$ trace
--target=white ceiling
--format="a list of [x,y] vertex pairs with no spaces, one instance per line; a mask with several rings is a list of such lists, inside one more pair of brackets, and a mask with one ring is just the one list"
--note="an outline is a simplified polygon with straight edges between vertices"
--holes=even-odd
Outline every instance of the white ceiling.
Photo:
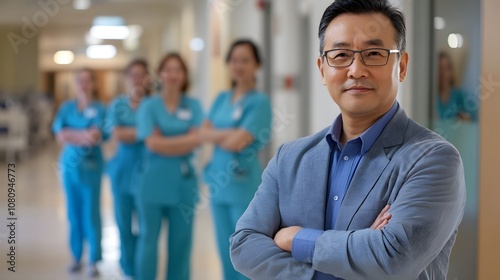
[[[151,38],[162,37],[162,32],[170,17],[178,16],[182,6],[187,4],[191,1],[159,0],[93,0],[89,10],[75,10],[72,5],[73,0],[0,0],[0,25],[15,26],[21,35],[21,28],[27,20],[33,23],[39,20],[43,23],[44,14],[48,19],[47,23],[39,26],[39,67],[43,70],[67,69],[73,67],[88,66],[90,62],[100,67],[114,68],[123,66],[132,56],[140,55],[149,50],[143,47],[133,53],[128,53],[124,50],[122,41],[116,40],[105,40],[104,43],[116,45],[118,52],[117,58],[107,61],[89,61],[84,57],[85,47],[85,35],[89,30],[95,16],[120,16],[124,18],[127,25],[141,25],[144,31],[140,43],[142,47],[151,44]],[[67,49],[75,53],[75,63],[71,66],[58,66],[51,60],[56,50]],[[51,3],[50,12],[45,11],[39,2]]]

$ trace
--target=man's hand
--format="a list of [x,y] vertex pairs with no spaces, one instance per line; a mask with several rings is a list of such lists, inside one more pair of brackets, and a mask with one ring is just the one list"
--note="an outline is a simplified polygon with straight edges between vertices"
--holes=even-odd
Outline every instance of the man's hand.
[[393,215],[387,212],[389,210],[390,206],[391,205],[386,205],[382,210],[373,223],[370,228],[373,229],[379,230],[383,228],[386,224],[387,225],[392,216]]
[[294,238],[298,231],[302,229],[302,227],[298,226],[290,226],[292,227],[288,227],[280,229],[276,234],[274,238],[276,245],[280,248],[285,251],[291,252],[292,248],[292,242]]
[[[276,234],[274,238],[276,245],[280,248],[285,251],[291,252],[292,248],[292,243],[294,238],[298,231],[299,231],[303,228],[299,226],[290,226],[292,227],[281,228]],[[390,206],[386,205],[382,210],[373,223],[370,228],[378,230],[382,229],[386,225],[387,225],[393,214],[388,213]]]

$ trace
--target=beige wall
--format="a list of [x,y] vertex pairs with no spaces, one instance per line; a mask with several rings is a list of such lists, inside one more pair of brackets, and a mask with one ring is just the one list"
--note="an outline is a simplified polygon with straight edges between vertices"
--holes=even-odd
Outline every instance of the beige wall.
[[[24,38],[22,31],[21,26],[0,26],[0,91],[8,92],[6,94],[23,94],[29,91],[38,91],[40,86],[40,76],[38,70],[38,35],[31,38]],[[17,46],[13,47],[9,38],[16,35],[12,34],[16,34],[22,38]],[[15,49],[17,47],[17,53]]]
[[500,0],[483,0],[482,12],[483,16],[483,27],[482,72],[479,83],[481,90],[480,131],[479,211],[479,240],[478,263],[478,280],[500,279],[500,268],[499,264],[500,258],[500,209],[499,205],[500,193],[500,132],[499,128],[500,112],[500,71],[498,50],[500,46],[500,38],[498,34],[498,27],[500,23],[498,16],[500,9]]
[[[122,71],[110,69],[111,70],[95,70],[97,93],[97,99],[105,104],[107,104],[116,96],[124,92],[125,88],[123,81]],[[68,99],[75,98],[76,94],[75,71],[69,70],[71,71],[60,71],[55,73],[55,91],[54,96],[56,103],[59,104]]]

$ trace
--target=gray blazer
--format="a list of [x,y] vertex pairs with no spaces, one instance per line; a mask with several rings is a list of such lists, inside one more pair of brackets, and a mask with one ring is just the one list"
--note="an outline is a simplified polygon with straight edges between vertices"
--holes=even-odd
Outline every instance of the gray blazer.
[[[249,206],[237,224],[236,231],[231,238],[231,258],[236,270],[253,279],[311,279],[315,270],[346,279],[395,279],[400,280],[423,279],[446,279],[450,254],[464,210],[466,193],[462,163],[459,153],[451,144],[438,135],[409,119],[400,107],[366,155],[358,167],[342,204],[334,229],[326,231],[317,239],[312,264],[298,262],[293,259],[291,253],[283,251],[275,245],[273,238],[277,231],[283,227],[294,226],[324,230],[327,182],[330,150],[325,138],[329,128],[311,136],[282,145],[269,163],[262,176],[262,183]],[[392,220],[381,230],[370,229],[371,225],[386,204],[391,205]]]

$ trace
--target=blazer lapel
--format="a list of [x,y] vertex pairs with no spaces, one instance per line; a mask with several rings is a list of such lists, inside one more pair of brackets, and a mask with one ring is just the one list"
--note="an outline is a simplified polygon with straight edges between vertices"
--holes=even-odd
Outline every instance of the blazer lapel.
[[386,167],[390,161],[385,154],[384,149],[380,147],[380,143],[375,143],[373,147],[367,152],[357,169],[349,187],[340,209],[335,227],[338,230],[347,230],[347,229],[355,214],[370,192]]
[[340,209],[335,228],[337,230],[347,230],[356,212],[364,202],[366,198],[375,185],[390,161],[385,149],[399,145],[403,142],[403,136],[407,125],[408,119],[403,109],[398,108],[398,110],[382,132],[369,151],[364,156],[354,175]]
[[326,140],[323,138],[312,148],[308,154],[308,159],[310,171],[309,174],[315,174],[308,179],[311,184],[310,192],[304,194],[304,199],[311,201],[312,203],[304,205],[305,209],[304,213],[312,214],[306,216],[307,224],[314,225],[314,228],[323,229],[324,227],[326,203],[326,194],[329,170],[330,152],[330,148]]

